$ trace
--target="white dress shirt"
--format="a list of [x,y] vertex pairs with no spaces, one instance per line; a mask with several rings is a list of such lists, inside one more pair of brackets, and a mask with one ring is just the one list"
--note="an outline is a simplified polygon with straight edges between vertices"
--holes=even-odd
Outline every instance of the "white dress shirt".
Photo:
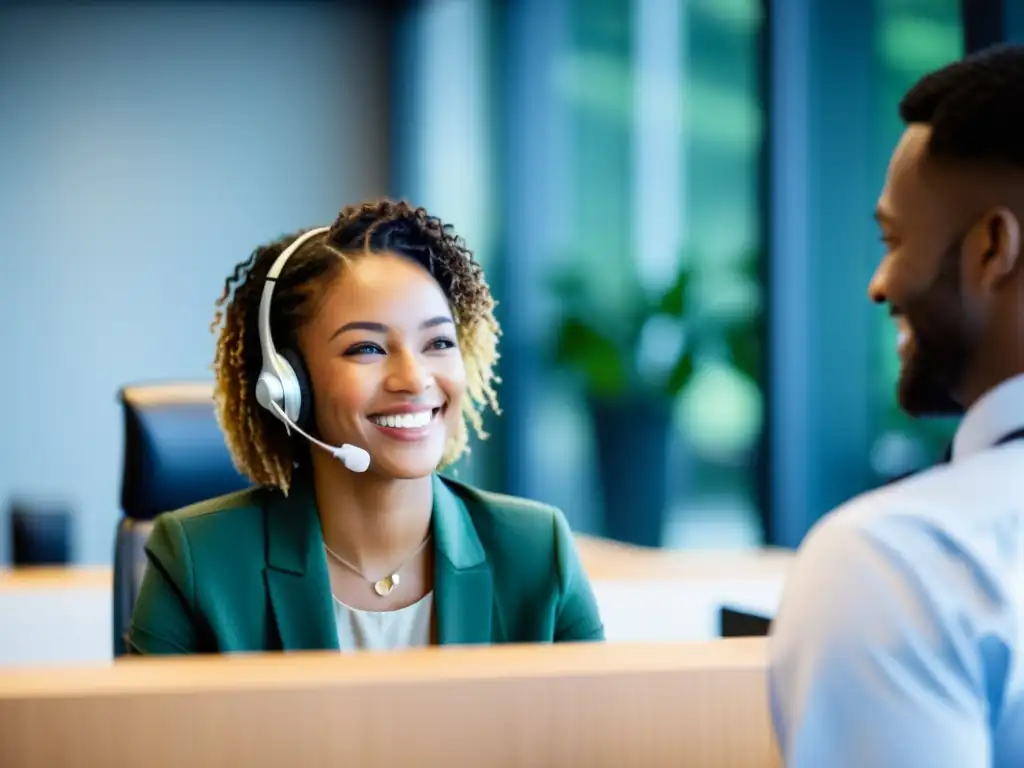
[[769,683],[773,721],[785,764],[792,768],[1024,768],[1024,525],[1024,441],[1018,440],[995,447],[999,439],[1024,427],[1024,375],[1003,383],[971,407],[954,438],[952,462],[854,499],[822,519],[806,537],[788,580],[770,640]]

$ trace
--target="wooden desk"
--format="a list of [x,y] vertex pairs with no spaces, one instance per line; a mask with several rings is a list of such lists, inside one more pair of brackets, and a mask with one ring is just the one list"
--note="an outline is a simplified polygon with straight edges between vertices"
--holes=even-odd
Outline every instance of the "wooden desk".
[[[787,551],[685,552],[634,547],[592,537],[578,536],[578,545],[584,565],[590,575],[610,641],[701,641],[718,636],[718,608],[724,603],[765,615],[774,615],[792,555]],[[109,568],[42,568],[0,571],[0,667],[108,661],[112,655],[112,576]]]
[[764,675],[765,656],[762,638],[691,644],[509,646],[490,648],[436,648],[392,654],[304,654],[222,658],[134,659],[94,668],[0,673],[0,764],[22,768],[105,765],[174,766],[286,766],[353,765],[362,768],[405,766],[568,768],[688,766],[715,768],[774,768],[779,765],[771,734]]
[[774,579],[785,575],[794,555],[792,550],[771,547],[757,550],[732,550],[728,551],[655,549],[634,546],[596,537],[576,535],[577,546],[585,568],[592,581],[634,580],[684,580],[723,579]]
[[40,568],[0,569],[0,667],[37,664],[78,664],[106,660],[112,657],[113,620],[112,615],[112,573],[109,567]]
[[16,592],[46,592],[56,590],[109,590],[112,586],[112,578],[111,569],[106,567],[54,567],[47,566],[12,569],[0,568],[0,596]]
[[598,538],[578,536],[577,541],[582,561],[591,579],[606,626],[607,638],[612,641],[701,641],[719,636],[719,608],[725,604],[767,617],[775,614],[793,557],[793,551],[774,548],[732,551],[686,551],[640,548]]

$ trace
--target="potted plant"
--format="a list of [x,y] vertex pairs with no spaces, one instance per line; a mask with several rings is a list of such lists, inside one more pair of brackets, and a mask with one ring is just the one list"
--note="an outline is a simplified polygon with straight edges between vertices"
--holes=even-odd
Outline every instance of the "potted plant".
[[595,436],[600,491],[603,499],[603,536],[648,547],[662,545],[669,476],[669,449],[675,402],[694,375],[697,360],[711,341],[724,339],[734,365],[756,377],[758,343],[749,330],[749,323],[725,325],[708,319],[700,320],[690,307],[694,271],[682,265],[667,289],[654,295],[636,286],[623,312],[610,312],[594,297],[583,269],[571,269],[556,274],[551,285],[560,308],[553,339],[552,355],[555,366],[574,372],[584,390]]

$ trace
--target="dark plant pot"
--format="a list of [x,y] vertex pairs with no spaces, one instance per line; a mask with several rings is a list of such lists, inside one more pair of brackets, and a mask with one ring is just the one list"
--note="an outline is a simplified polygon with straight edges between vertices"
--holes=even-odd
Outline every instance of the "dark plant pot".
[[671,430],[671,402],[662,398],[653,397],[648,399],[634,398],[613,401],[591,400],[590,405],[595,434],[600,487],[603,499],[602,536],[637,545],[656,547],[662,546],[668,485],[669,441]]

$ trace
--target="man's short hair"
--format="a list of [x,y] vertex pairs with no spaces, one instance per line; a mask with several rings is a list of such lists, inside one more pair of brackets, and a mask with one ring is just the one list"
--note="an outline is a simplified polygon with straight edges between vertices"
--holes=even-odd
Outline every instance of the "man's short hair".
[[905,123],[926,123],[932,128],[927,152],[936,159],[1013,166],[1024,170],[1024,45],[1005,45],[987,49],[971,55],[923,77],[906,93],[899,106],[900,115]]

